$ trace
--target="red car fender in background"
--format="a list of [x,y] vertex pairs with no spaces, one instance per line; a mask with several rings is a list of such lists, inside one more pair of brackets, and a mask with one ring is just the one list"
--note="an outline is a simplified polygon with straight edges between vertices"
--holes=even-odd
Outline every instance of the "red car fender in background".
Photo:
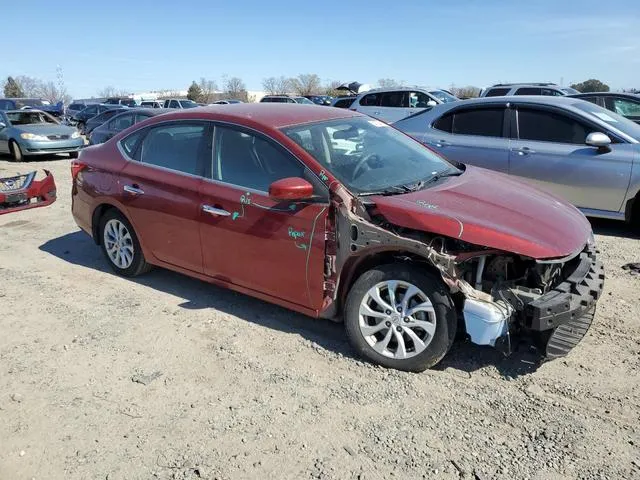
[[0,215],[33,208],[42,207],[52,204],[56,199],[56,186],[54,178],[50,171],[44,170],[45,175],[44,179],[36,180],[37,171],[12,177],[0,178]]

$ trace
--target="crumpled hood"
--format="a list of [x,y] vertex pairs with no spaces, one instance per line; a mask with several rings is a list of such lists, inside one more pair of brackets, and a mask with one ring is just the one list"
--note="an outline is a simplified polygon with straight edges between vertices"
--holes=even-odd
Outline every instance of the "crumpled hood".
[[445,178],[433,187],[402,195],[372,197],[379,211],[389,222],[402,227],[436,233],[478,245],[515,253],[537,259],[551,258],[568,256],[584,247],[591,233],[591,225],[579,210],[565,201],[506,175],[467,165],[466,170],[461,176]]

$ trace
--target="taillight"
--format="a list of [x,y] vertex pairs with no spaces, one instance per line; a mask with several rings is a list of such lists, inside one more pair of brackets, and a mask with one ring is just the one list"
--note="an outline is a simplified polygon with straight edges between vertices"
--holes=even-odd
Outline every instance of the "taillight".
[[76,178],[80,172],[87,168],[87,164],[84,163],[77,160],[73,160],[71,163],[71,174],[72,180],[76,180]]

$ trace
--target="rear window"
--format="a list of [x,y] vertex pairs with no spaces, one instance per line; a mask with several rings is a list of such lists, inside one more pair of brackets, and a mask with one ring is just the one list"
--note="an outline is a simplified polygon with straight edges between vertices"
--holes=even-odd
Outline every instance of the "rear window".
[[510,89],[511,88],[490,88],[485,95],[486,97],[503,96],[507,95],[509,93]]
[[452,117],[450,125],[448,124],[449,120],[445,116],[439,120],[441,128],[454,134],[495,137],[503,137],[503,131],[504,110],[501,108],[484,108],[482,109],[466,110],[454,112],[448,116]]

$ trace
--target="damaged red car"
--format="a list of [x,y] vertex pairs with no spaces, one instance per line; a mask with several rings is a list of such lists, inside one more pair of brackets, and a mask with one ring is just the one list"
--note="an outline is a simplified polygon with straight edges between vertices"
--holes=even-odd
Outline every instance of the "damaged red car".
[[436,364],[446,355],[458,333],[479,345],[491,345],[509,354],[515,337],[533,341],[548,358],[564,355],[580,341],[591,324],[604,281],[603,267],[598,262],[590,224],[576,207],[504,175],[448,161],[392,127],[356,112],[302,105],[247,104],[187,110],[158,116],[133,126],[102,145],[85,148],[73,165],[72,211],[78,225],[99,244],[112,268],[121,276],[136,276],[156,265],[242,292],[314,317],[344,321],[347,338],[358,353],[374,363],[403,370],[421,371]]
[[52,204],[56,199],[56,185],[53,175],[48,171],[44,169],[44,176],[35,171],[25,174],[20,174],[13,176],[4,178],[0,178],[0,215],[17,211],[46,206]]

